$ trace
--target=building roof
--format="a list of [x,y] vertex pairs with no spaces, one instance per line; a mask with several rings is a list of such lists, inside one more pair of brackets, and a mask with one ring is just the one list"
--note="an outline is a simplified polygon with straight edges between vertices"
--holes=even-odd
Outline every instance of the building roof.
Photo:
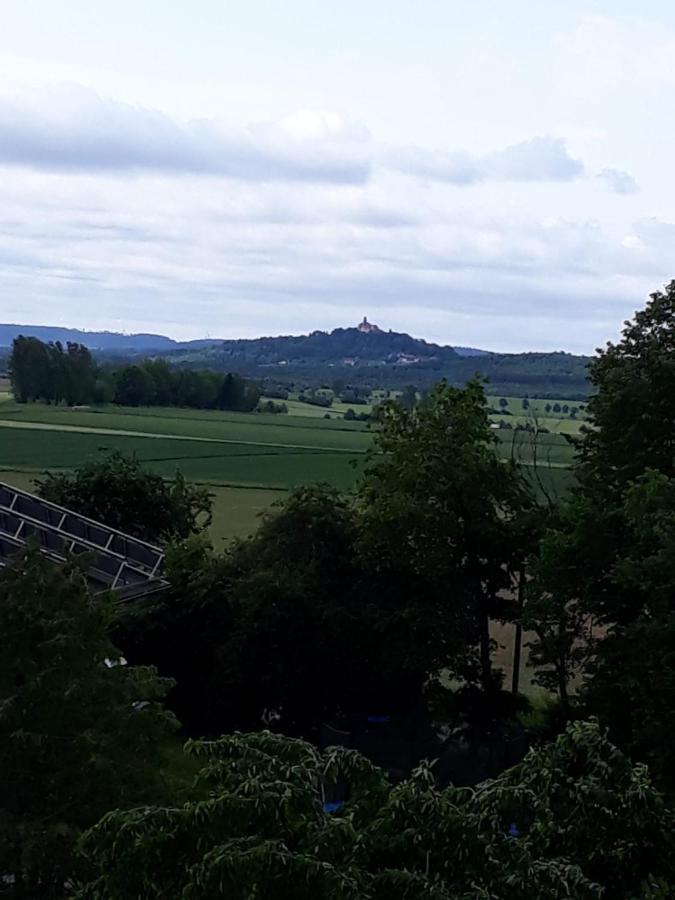
[[135,599],[168,587],[168,583],[163,577],[164,553],[162,549],[130,536],[31,494],[0,482],[0,567],[8,565],[14,556],[24,548],[30,539],[36,540],[43,554],[55,564],[63,564],[70,558],[87,554],[86,576],[92,594],[110,590],[120,599]]

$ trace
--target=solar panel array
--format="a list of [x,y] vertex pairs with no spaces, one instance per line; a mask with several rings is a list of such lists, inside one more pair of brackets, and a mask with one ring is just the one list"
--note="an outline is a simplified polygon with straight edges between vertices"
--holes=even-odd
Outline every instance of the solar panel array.
[[43,554],[56,564],[62,564],[70,557],[86,554],[86,575],[92,594],[111,589],[120,599],[134,599],[168,587],[163,575],[164,552],[159,548],[35,496],[0,482],[0,567],[9,564],[14,556],[32,539],[37,542]]

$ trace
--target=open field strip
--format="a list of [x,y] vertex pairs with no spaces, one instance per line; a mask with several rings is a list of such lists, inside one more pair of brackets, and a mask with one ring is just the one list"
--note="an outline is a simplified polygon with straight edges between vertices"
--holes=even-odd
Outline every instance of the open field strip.
[[180,435],[162,432],[147,432],[140,430],[128,430],[89,426],[81,426],[66,424],[0,419],[0,428],[24,429],[34,431],[46,431],[69,432],[155,439],[237,445],[242,446],[266,447],[290,450],[338,453],[362,453],[366,451],[352,448],[329,448],[325,446],[282,443],[223,438]]
[[[35,404],[25,405],[3,402],[0,414],[0,468],[32,479],[48,470],[69,470],[105,452],[115,451],[135,455],[143,465],[164,477],[172,477],[178,467],[188,480],[208,486],[216,494],[213,534],[217,537],[248,533],[255,525],[258,513],[285,492],[299,485],[324,482],[346,491],[352,488],[358,477],[358,465],[373,442],[373,431],[358,423],[346,423],[339,419],[153,407],[147,408],[97,407],[76,409]],[[569,471],[575,450],[561,433],[540,434],[536,450],[541,469],[534,469],[532,435],[525,431],[496,430],[499,456],[521,463],[536,492],[549,497],[563,495],[574,478]],[[521,418],[513,416],[510,421],[514,424]]]
[[2,408],[2,421],[18,421],[103,429],[162,435],[179,435],[191,438],[215,439],[256,444],[262,443],[324,449],[346,449],[350,451],[368,448],[372,439],[367,429],[357,423],[345,423],[340,419],[330,420],[306,420],[288,416],[242,413],[220,413],[216,411],[184,410],[153,408],[126,408],[74,409],[36,405],[22,406],[12,404]]

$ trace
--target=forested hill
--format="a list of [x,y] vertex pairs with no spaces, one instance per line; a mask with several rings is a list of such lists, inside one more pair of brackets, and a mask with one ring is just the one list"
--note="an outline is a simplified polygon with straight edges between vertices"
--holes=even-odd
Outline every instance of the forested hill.
[[512,395],[546,396],[571,398],[586,397],[589,389],[586,373],[588,358],[562,352],[542,353],[500,354],[441,346],[400,333],[379,330],[363,331],[358,328],[340,328],[328,333],[318,331],[306,336],[288,336],[224,341],[217,345],[196,349],[177,349],[171,353],[176,365],[205,366],[225,371],[236,371],[243,375],[302,385],[339,380],[368,389],[384,387],[395,388],[411,384],[423,389],[443,378],[459,386],[478,374],[490,380],[492,391]]
[[315,331],[308,335],[267,337],[251,339],[222,340],[206,339],[181,343],[164,336],[151,334],[117,334],[109,332],[90,332],[44,326],[0,325],[0,348],[9,346],[17,334],[32,335],[44,341],[75,341],[89,347],[97,356],[117,362],[140,356],[164,356],[177,367],[206,368],[272,381],[314,386],[337,379],[366,388],[395,388],[410,384],[423,388],[444,377],[453,384],[463,384],[477,374],[489,379],[493,392],[502,394],[578,398],[588,394],[586,371],[588,358],[562,352],[544,353],[499,354],[467,348],[442,346],[402,333],[388,331],[363,323],[358,327],[336,329],[331,332]]
[[457,359],[459,355],[452,347],[438,345],[414,338],[407,334],[381,330],[363,331],[358,328],[337,328],[331,332],[315,331],[308,335],[269,337],[245,340],[227,340],[220,344],[219,351],[228,358],[267,365],[271,364],[294,365],[321,363],[352,366],[365,365],[400,364],[409,365],[436,360],[448,361]]

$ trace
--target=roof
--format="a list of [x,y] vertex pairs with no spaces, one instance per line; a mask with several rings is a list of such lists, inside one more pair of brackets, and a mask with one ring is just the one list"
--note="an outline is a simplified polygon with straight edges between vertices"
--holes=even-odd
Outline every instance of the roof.
[[165,552],[161,549],[29,493],[0,482],[0,567],[8,565],[14,556],[23,549],[31,538],[36,539],[43,554],[55,564],[64,564],[70,557],[89,554],[86,576],[92,594],[110,590],[120,599],[135,599],[168,587],[168,582],[162,577]]

